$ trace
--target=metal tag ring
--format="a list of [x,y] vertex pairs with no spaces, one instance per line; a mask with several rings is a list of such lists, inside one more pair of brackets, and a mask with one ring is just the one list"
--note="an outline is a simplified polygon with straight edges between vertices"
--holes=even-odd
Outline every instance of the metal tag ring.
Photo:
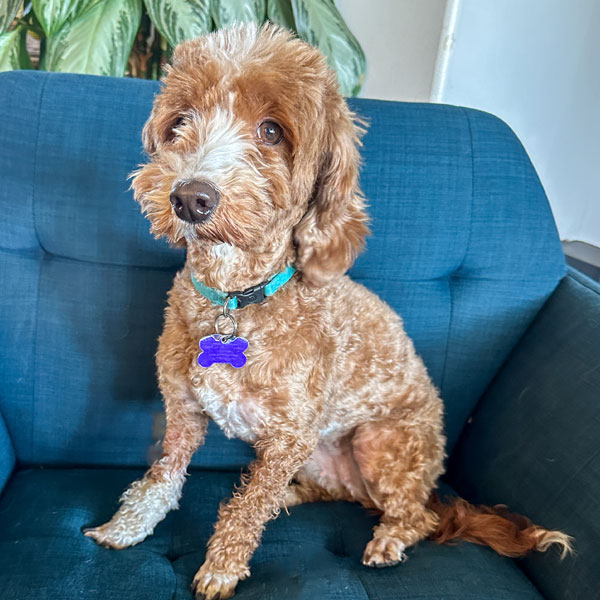
[[225,316],[230,316],[230,312],[229,303],[233,298],[234,297],[228,295],[225,300],[224,302],[222,315]]
[[[215,329],[216,333],[223,336],[222,340],[226,342],[235,337],[237,332],[237,323],[235,319],[232,314],[228,312],[229,313],[221,313],[216,317],[215,322]],[[229,334],[221,334],[219,327],[219,320],[224,318],[228,320],[231,324],[234,330]]]

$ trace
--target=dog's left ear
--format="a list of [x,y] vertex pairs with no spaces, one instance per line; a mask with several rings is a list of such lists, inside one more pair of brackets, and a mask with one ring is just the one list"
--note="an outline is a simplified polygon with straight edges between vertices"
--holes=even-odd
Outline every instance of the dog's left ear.
[[360,159],[358,148],[364,129],[356,124],[354,115],[350,112],[344,100],[337,91],[330,95],[326,112],[325,140],[320,159],[320,165],[308,210],[295,229],[295,241],[297,245],[296,267],[302,274],[303,279],[312,285],[321,286],[334,277],[343,274],[353,263],[364,244],[365,238],[369,231],[367,225],[368,217],[365,210],[365,202],[358,186],[358,170]]

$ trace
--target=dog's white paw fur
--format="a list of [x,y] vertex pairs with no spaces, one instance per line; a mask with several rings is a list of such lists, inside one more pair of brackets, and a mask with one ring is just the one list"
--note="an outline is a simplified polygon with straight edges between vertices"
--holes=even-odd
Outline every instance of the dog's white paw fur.
[[93,538],[100,545],[116,549],[122,549],[136,544],[144,540],[152,532],[145,529],[135,532],[128,529],[132,526],[119,519],[112,519],[112,520],[98,527],[83,530],[85,536]]
[[364,552],[362,560],[363,564],[370,567],[385,567],[395,565],[407,559],[404,551],[406,547],[400,540],[392,537],[373,538],[367,545]]
[[134,545],[144,540],[147,536],[152,534],[157,524],[164,519],[167,513],[178,506],[184,475],[179,477],[160,479],[156,480],[146,477],[133,483],[124,493],[121,498],[122,505],[112,519],[103,525],[93,528],[85,529],[84,534],[104,546],[120,549]]

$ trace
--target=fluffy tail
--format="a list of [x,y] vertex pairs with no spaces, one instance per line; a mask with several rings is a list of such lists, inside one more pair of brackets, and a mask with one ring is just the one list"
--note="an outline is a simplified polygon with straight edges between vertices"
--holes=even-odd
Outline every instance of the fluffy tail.
[[506,506],[498,505],[492,507],[481,505],[476,506],[459,497],[448,504],[443,503],[437,494],[433,493],[426,505],[439,516],[439,524],[436,530],[429,536],[431,540],[441,544],[460,539],[490,547],[499,554],[512,557],[522,556],[533,550],[545,552],[551,545],[555,545],[561,550],[561,559],[573,551],[572,544],[573,538],[559,531],[548,530],[533,524],[526,517],[508,512]]

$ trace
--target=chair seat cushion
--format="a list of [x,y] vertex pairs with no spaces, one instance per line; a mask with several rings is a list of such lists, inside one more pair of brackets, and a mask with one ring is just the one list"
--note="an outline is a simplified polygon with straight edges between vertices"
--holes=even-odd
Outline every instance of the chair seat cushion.
[[[9,600],[36,598],[47,600],[139,600],[192,600],[190,585],[194,574],[203,561],[206,543],[213,529],[219,501],[230,496],[239,473],[193,470],[186,483],[180,509],[169,514],[146,541],[132,548],[119,551],[102,548],[81,533],[81,527],[100,524],[112,516],[119,496],[129,483],[142,475],[142,471],[129,469],[29,469],[16,472],[0,499],[0,599]],[[360,558],[377,518],[351,503],[320,503],[295,507],[269,524],[251,564],[252,576],[239,584],[236,598],[263,600],[311,599],[330,600],[453,599],[517,600],[542,598],[513,560],[499,557],[488,549],[467,543],[444,547],[426,541],[408,551],[409,559],[400,566],[374,570],[361,565]]]

